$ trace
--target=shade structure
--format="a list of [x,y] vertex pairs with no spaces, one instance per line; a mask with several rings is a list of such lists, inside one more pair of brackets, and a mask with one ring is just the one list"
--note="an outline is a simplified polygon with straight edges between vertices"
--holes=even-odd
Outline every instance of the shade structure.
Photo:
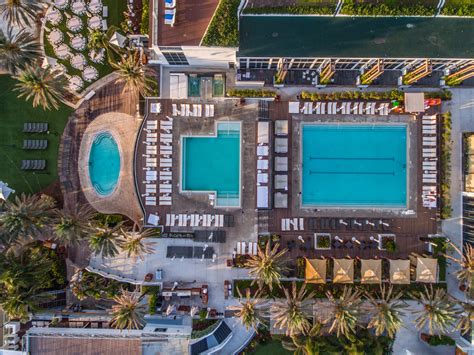
[[353,283],[354,279],[354,259],[334,259],[333,282],[336,283]]
[[432,283],[437,283],[438,266],[437,259],[433,258],[429,258],[417,257],[416,278],[416,282]]
[[410,260],[390,260],[390,282],[394,284],[410,284]]
[[124,36],[117,32],[114,32],[109,42],[121,48],[123,48],[127,39],[128,38]]
[[326,283],[326,275],[327,265],[326,260],[316,259],[306,259],[305,257],[306,262],[305,273],[305,283],[312,283],[319,284]]
[[361,283],[368,284],[377,284],[381,283],[382,277],[382,264],[381,260],[369,259],[361,259]]

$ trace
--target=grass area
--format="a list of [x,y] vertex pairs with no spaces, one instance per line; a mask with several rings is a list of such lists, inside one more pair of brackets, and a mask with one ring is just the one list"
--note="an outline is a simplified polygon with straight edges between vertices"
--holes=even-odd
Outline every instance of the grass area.
[[214,46],[233,47],[238,46],[239,40],[238,21],[237,10],[241,0],[221,0],[214,16],[202,41],[202,45],[207,46]]
[[273,339],[271,341],[261,344],[257,345],[257,346],[254,350],[253,354],[256,355],[266,355],[270,354],[275,355],[285,355],[292,354],[292,352],[285,349],[283,347],[281,343],[281,340]]
[[431,16],[435,15],[438,2],[437,0],[425,0],[421,1],[407,0],[373,0],[369,1],[353,0],[345,0],[341,10],[341,14],[365,16],[363,15],[375,16],[379,15],[400,16]]
[[291,14],[295,15],[302,14],[309,14],[330,15],[334,14],[336,7],[335,5],[329,5],[317,4],[306,2],[301,4],[285,6],[263,7],[246,8],[244,11],[245,14]]
[[[104,6],[108,6],[108,13],[107,22],[108,26],[115,26],[119,28],[122,21],[124,20],[123,13],[127,9],[126,4],[126,0],[103,0]],[[113,69],[108,62],[106,57],[103,64],[93,63],[89,58],[89,49],[86,45],[86,48],[80,52],[84,55],[87,61],[87,64],[96,68],[100,78],[112,72]],[[59,25],[55,26],[48,22],[46,26],[50,29],[54,28],[58,28],[63,32],[64,36],[63,41],[71,47],[70,43],[70,39],[66,32],[72,32],[67,29],[66,23],[67,19],[64,15],[63,20]],[[82,78],[82,72],[72,67],[69,60],[62,60],[60,59],[57,61],[65,66],[69,75],[76,75]],[[44,41],[44,48],[46,56],[55,57],[55,53],[52,46],[47,38],[48,33],[45,30]],[[77,17],[81,18],[84,27],[78,33],[82,35],[88,40],[89,35],[89,31],[87,23],[87,17],[86,14]],[[86,82],[84,79],[84,85],[83,89],[93,83],[91,82]],[[75,16],[69,8],[68,13]]]
[[[33,109],[31,103],[17,98],[18,93],[13,90],[16,81],[7,75],[0,75],[0,107],[2,108],[0,138],[0,156],[2,156],[2,169],[0,169],[0,180],[8,183],[18,193],[32,193],[37,192],[49,185],[57,179],[57,163],[59,140],[72,109],[62,104],[58,111],[44,111],[40,108]],[[45,171],[34,172],[20,170],[21,159],[47,159],[47,167]],[[26,134],[22,132],[24,122],[48,122],[50,134]],[[48,146],[47,150],[22,150],[23,139],[48,139]]]

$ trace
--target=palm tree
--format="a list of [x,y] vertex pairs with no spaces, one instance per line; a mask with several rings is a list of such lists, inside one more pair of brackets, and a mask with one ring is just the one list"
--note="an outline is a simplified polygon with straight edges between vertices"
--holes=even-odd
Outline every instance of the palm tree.
[[329,316],[323,321],[332,323],[329,330],[330,334],[335,331],[338,337],[344,336],[352,339],[356,332],[357,321],[360,314],[361,296],[361,291],[352,287],[345,286],[342,293],[339,297],[335,297],[331,291],[327,291],[326,294],[329,304],[326,302],[322,303],[322,306],[329,311]]
[[141,94],[143,97],[152,92],[152,89],[154,82],[146,71],[137,52],[131,52],[126,55],[124,55],[119,63],[111,63],[112,67],[117,70],[118,78],[115,83],[124,84],[124,91],[128,90],[135,95]]
[[463,308],[461,313],[459,317],[459,320],[456,326],[457,329],[461,331],[462,334],[465,334],[472,329],[472,323],[474,320],[474,304],[470,302],[462,302],[461,304]]
[[59,108],[59,101],[65,100],[65,94],[68,86],[67,81],[63,75],[56,71],[53,71],[50,66],[44,69],[38,66],[28,66],[14,78],[18,80],[18,82],[14,90],[20,92],[18,96],[19,98],[24,97],[28,101],[33,98],[33,107],[41,106],[44,110],[52,108],[57,109]]
[[[322,328],[322,324],[318,322],[319,323],[314,324],[306,335],[295,335],[291,337],[291,341],[283,339],[282,342],[282,346],[287,350],[292,351],[296,355],[312,355],[333,353],[329,348],[325,338],[321,332]],[[330,349],[334,351],[335,354],[338,349]]]
[[2,244],[6,247],[10,247],[14,243],[29,240],[40,235],[51,223],[54,211],[54,200],[48,197],[36,195],[28,196],[24,194],[18,196],[12,201],[8,200],[4,201],[2,206],[3,212],[0,213],[0,236]]
[[140,300],[137,294],[129,292],[122,290],[121,295],[113,297],[113,300],[117,303],[112,306],[112,317],[111,324],[113,328],[120,329],[138,329],[142,326],[144,322],[143,317],[143,306],[139,304]]
[[151,254],[154,252],[154,248],[151,246],[155,243],[147,242],[143,242],[143,239],[151,236],[155,234],[155,231],[151,229],[139,232],[132,232],[121,229],[122,237],[119,243],[121,250],[127,253],[127,257],[132,259],[135,262],[137,258],[144,260],[144,254]]
[[118,47],[110,42],[113,35],[118,29],[118,27],[111,25],[106,32],[99,30],[94,30],[90,33],[88,45],[89,48],[94,50],[105,49],[109,62],[110,63],[114,62],[114,58],[112,52],[113,52],[119,55],[122,54],[122,50]]
[[89,246],[94,254],[97,255],[101,254],[104,257],[113,257],[117,255],[121,237],[120,230],[123,223],[119,223],[114,227],[98,227],[93,235],[89,239]]
[[82,240],[86,239],[93,231],[92,220],[94,213],[92,209],[85,205],[79,207],[76,205],[71,210],[65,209],[56,211],[57,216],[54,228],[54,231],[57,241],[67,247],[77,245]]
[[273,303],[271,307],[271,315],[275,322],[273,328],[286,329],[286,336],[292,336],[309,333],[311,326],[308,316],[312,309],[312,305],[309,301],[314,297],[314,293],[307,294],[306,288],[306,284],[303,284],[301,288],[297,290],[296,282],[293,282],[291,292],[288,288],[283,288],[285,296],[285,300],[278,300]]
[[229,309],[237,312],[236,316],[240,321],[246,328],[248,331],[251,327],[257,332],[259,325],[263,325],[264,323],[262,316],[261,316],[263,312],[261,307],[261,302],[259,299],[261,295],[259,291],[255,294],[253,299],[251,299],[251,295],[249,287],[246,290],[246,297],[242,302],[242,295],[238,287],[237,292],[239,296],[239,305],[235,306],[230,306]]
[[287,251],[287,249],[278,252],[279,244],[275,244],[271,250],[268,242],[264,250],[259,247],[257,255],[253,255],[247,260],[246,265],[250,269],[249,274],[255,278],[252,283],[252,285],[256,282],[261,289],[265,284],[271,292],[273,288],[273,284],[280,286],[280,279],[283,273],[289,269],[285,265],[287,260],[285,255]]
[[461,285],[466,285],[468,290],[471,288],[473,277],[474,279],[474,247],[467,243],[464,246],[464,252],[459,249],[455,244],[449,241],[449,245],[460,255],[459,259],[444,253],[443,255],[447,258],[455,262],[460,265],[461,269],[456,272],[456,276],[459,281]]
[[24,68],[28,65],[34,64],[35,60],[37,60],[40,54],[40,47],[37,39],[25,30],[24,29],[14,34],[12,29],[10,26],[5,35],[0,29],[0,60],[7,70],[13,75],[17,74],[18,70]]
[[419,292],[419,301],[422,305],[422,309],[414,312],[417,316],[415,320],[415,325],[418,329],[422,329],[426,325],[428,325],[429,334],[432,335],[436,333],[440,333],[443,334],[449,332],[454,325],[458,315],[460,313],[452,302],[448,299],[446,291],[441,288],[433,289],[431,284],[429,288],[425,286],[424,292]]
[[370,303],[373,307],[373,314],[367,328],[374,328],[377,336],[387,333],[390,338],[394,338],[397,332],[402,326],[403,322],[401,318],[404,314],[403,309],[407,308],[406,304],[400,301],[400,300],[404,292],[393,293],[393,286],[390,286],[387,290],[383,284],[380,290],[380,294],[375,297],[370,293],[365,293]]
[[20,27],[26,27],[32,25],[37,19],[37,13],[42,10],[42,0],[4,0],[0,5],[0,15],[4,17],[8,23],[9,27],[16,25]]

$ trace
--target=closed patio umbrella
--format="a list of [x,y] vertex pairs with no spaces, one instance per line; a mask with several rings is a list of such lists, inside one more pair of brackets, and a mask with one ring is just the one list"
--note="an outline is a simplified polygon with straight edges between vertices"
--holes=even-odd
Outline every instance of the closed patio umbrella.
[[354,279],[354,259],[334,259],[333,282],[336,283],[353,283]]

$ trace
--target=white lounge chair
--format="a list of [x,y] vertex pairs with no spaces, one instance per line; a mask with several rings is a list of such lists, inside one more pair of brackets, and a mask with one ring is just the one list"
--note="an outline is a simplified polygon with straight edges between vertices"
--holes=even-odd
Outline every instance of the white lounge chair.
[[167,9],[165,10],[164,19],[164,23],[167,25],[173,26],[175,22],[176,13],[176,9]]
[[165,8],[171,9],[176,7],[176,0],[164,0],[165,2]]

